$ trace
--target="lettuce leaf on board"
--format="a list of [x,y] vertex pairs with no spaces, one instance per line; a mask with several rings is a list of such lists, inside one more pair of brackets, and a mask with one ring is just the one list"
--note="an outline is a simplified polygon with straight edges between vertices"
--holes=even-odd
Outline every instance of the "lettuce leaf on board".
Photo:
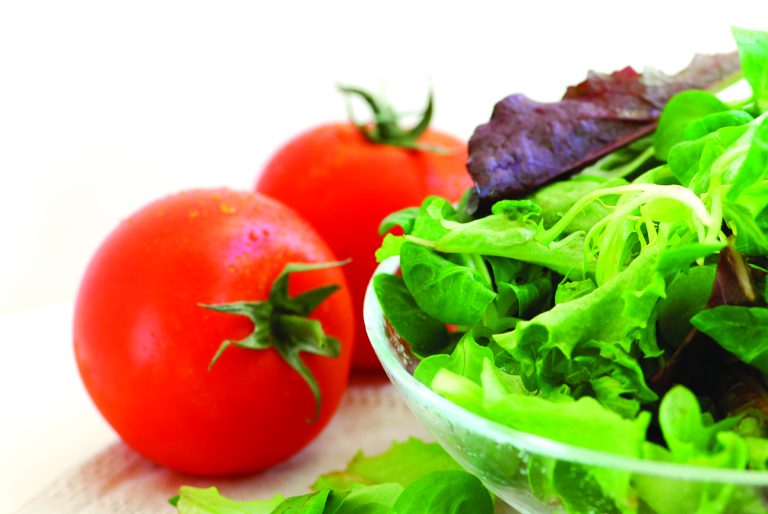
[[237,501],[224,496],[214,487],[205,489],[186,486],[180,487],[180,494],[169,501],[182,514],[422,514],[426,505],[433,514],[494,514],[493,498],[478,479],[465,471],[437,444],[411,438],[401,443],[395,442],[387,452],[367,457],[359,452],[349,464],[346,470],[327,473],[318,478],[311,493],[287,498],[279,494],[269,500]]
[[313,489],[317,491],[325,489],[344,490],[356,485],[369,485],[385,483],[396,483],[406,487],[419,478],[437,471],[463,469],[436,443],[427,443],[419,439],[412,437],[403,442],[394,442],[386,452],[375,455],[366,455],[359,451],[348,464],[345,470],[328,472],[320,476],[313,485]]
[[236,501],[223,496],[216,487],[201,488],[182,486],[178,495],[170,500],[171,504],[175,506],[180,514],[222,514],[226,513],[237,514],[271,514],[286,498],[278,494],[271,499],[250,501]]
[[554,103],[539,103],[519,94],[509,96],[496,104],[490,121],[476,129],[469,142],[468,170],[472,176],[480,199],[489,205],[496,200],[523,196],[542,185],[569,174],[630,142],[650,133],[653,129],[664,105],[674,94],[687,89],[711,89],[729,80],[739,69],[738,54],[732,53],[696,57],[686,69],[671,77],[654,71],[641,74],[628,67],[609,75],[590,73],[586,81],[569,88],[561,101]]

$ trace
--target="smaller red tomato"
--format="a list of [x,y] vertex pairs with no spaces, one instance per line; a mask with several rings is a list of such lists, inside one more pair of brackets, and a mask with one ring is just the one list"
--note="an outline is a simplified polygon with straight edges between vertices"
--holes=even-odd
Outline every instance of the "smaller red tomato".
[[[116,228],[95,254],[82,281],[77,300],[74,324],[75,352],[81,376],[95,404],[126,443],[147,458],[171,469],[199,475],[228,475],[254,471],[282,461],[309,443],[325,426],[337,408],[347,382],[354,325],[350,300],[342,270],[309,265],[307,270],[290,274],[290,282],[283,272],[289,263],[324,263],[336,258],[316,232],[292,210],[259,194],[218,190],[189,192],[163,198],[140,210]],[[316,413],[316,394],[322,398],[316,421],[310,422]]]
[[376,266],[374,254],[382,241],[378,233],[379,224],[388,215],[403,208],[420,205],[424,198],[430,195],[439,195],[456,202],[472,183],[466,170],[467,144],[453,136],[427,128],[432,112],[431,98],[421,122],[410,131],[399,128],[396,114],[388,104],[358,89],[347,88],[343,91],[363,96],[377,115],[376,125],[359,127],[352,123],[334,123],[321,126],[297,136],[278,151],[267,164],[257,181],[256,190],[289,205],[313,225],[339,258],[351,258],[352,262],[344,268],[353,298],[357,326],[352,367],[361,370],[381,370],[380,365],[367,338],[362,320],[362,308],[365,291]]

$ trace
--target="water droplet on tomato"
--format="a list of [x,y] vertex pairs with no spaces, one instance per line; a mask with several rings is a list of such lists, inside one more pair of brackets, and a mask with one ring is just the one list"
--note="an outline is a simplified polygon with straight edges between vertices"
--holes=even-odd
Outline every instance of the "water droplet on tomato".
[[219,209],[222,214],[228,215],[235,214],[237,211],[236,207],[230,204],[223,202],[219,204]]

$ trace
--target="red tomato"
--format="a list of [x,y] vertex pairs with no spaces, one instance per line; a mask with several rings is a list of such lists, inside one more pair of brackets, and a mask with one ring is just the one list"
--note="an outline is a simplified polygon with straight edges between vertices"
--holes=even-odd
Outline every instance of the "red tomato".
[[308,424],[315,411],[315,400],[307,383],[271,348],[260,350],[228,347],[209,370],[209,365],[224,339],[239,340],[254,331],[250,319],[203,308],[199,305],[265,300],[276,277],[287,263],[327,262],[336,260],[332,252],[310,226],[284,205],[255,193],[199,190],[166,197],[145,207],[119,225],[96,252],[84,276],[77,300],[74,324],[75,354],[83,381],[98,409],[128,445],[154,462],[178,471],[200,475],[228,475],[255,471],[284,460],[310,442],[328,422],[337,407],[347,382],[354,326],[351,304],[341,269],[334,268],[290,274],[290,295],[331,284],[342,286],[316,309],[311,317],[320,321],[325,332],[341,340],[340,356],[334,358],[304,353],[300,354],[319,384],[322,400],[318,419]]
[[466,143],[444,133],[428,130],[417,139],[418,144],[443,148],[443,153],[410,149],[371,142],[350,122],[322,126],[299,135],[277,152],[266,166],[255,185],[257,190],[294,208],[315,227],[339,258],[351,258],[352,262],[344,268],[352,295],[357,325],[353,358],[353,368],[364,370],[379,370],[380,366],[366,335],[362,320],[362,307],[365,290],[376,265],[374,253],[382,241],[376,230],[383,218],[392,212],[406,207],[419,205],[427,195],[440,195],[455,202],[472,183],[466,170],[467,150]]

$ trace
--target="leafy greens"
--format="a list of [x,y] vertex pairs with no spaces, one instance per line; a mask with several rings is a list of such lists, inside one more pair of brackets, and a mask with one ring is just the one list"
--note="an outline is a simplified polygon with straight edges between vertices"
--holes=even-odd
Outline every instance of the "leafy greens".
[[[381,225],[384,232],[395,223],[403,228],[403,235],[386,235],[376,259],[399,256],[403,281],[375,277],[375,291],[388,317],[388,305],[409,294],[410,317],[402,308],[389,319],[394,327],[421,360],[413,375],[437,393],[472,412],[514,429],[584,448],[629,457],[709,467],[765,470],[768,457],[768,316],[766,280],[768,261],[768,33],[734,28],[739,54],[699,57],[686,70],[674,76],[638,74],[629,68],[610,75],[593,74],[556,104],[540,104],[516,94],[499,102],[489,123],[478,128],[470,143],[469,167],[482,208],[473,211],[466,200],[454,207],[442,198],[427,198],[420,208],[398,212]],[[699,512],[768,512],[750,488],[673,480],[542,458],[521,467],[532,493],[544,502],[558,502],[570,512],[670,513]],[[739,60],[753,96],[743,101],[727,102],[711,91],[738,76]],[[432,346],[424,343],[428,333],[437,335]],[[425,318],[421,332],[410,324]]]

